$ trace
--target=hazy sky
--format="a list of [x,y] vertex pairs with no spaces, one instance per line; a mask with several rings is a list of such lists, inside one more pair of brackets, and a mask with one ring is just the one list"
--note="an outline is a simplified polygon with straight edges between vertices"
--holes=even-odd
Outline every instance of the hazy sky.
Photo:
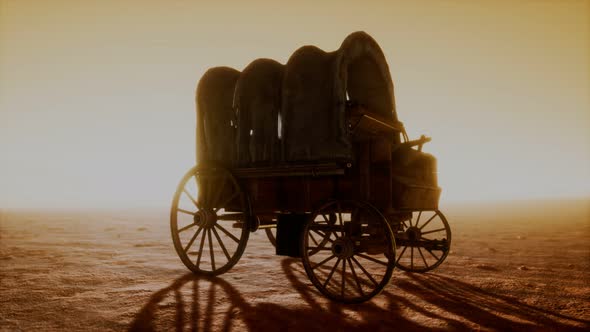
[[202,73],[211,66],[228,65],[240,70],[257,57],[269,57],[285,63],[294,50],[305,44],[314,44],[325,50],[335,50],[349,33],[360,29],[370,33],[380,44],[388,60],[394,81],[398,113],[413,138],[425,133],[434,139],[424,149],[438,157],[443,200],[476,200],[590,196],[590,1],[338,1],[281,2],[225,1],[86,1],[0,0],[0,207],[33,207],[168,206],[180,176],[194,163],[194,88]]

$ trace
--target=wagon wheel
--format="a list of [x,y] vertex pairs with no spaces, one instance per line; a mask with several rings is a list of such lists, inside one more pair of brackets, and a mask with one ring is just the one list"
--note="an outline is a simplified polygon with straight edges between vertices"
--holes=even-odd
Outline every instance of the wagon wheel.
[[427,272],[439,266],[445,259],[449,253],[451,242],[451,231],[448,223],[445,217],[439,210],[434,211],[428,211],[412,212],[413,216],[408,220],[403,221],[400,225],[400,228],[396,234],[396,242],[399,247],[396,266],[405,271],[410,272]]
[[[305,225],[301,245],[302,261],[308,276],[316,288],[323,294],[333,300],[346,303],[359,303],[368,300],[379,293],[386,286],[390,279],[395,266],[395,240],[385,217],[375,208],[367,203],[356,201],[333,201],[324,205],[312,214]],[[336,217],[335,223],[331,223],[329,217],[332,212]]]
[[218,275],[227,271],[237,263],[244,251],[249,235],[250,213],[245,196],[232,174],[223,168],[211,166],[196,166],[187,172],[179,184],[173,200],[171,211],[171,231],[175,248],[182,261],[193,273],[207,275]]

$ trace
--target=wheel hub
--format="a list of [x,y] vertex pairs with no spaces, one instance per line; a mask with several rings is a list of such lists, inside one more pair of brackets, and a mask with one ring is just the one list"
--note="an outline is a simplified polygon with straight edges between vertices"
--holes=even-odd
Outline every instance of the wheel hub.
[[194,216],[194,223],[199,226],[204,228],[207,229],[213,228],[215,225],[217,220],[217,216],[215,212],[211,209],[200,209]]
[[337,257],[342,259],[346,259],[352,257],[354,254],[354,244],[350,239],[344,238],[338,238],[333,242],[332,247],[331,249],[333,254]]
[[407,238],[410,242],[418,242],[421,237],[422,232],[421,231],[418,227],[414,226],[412,226],[406,230],[406,234]]

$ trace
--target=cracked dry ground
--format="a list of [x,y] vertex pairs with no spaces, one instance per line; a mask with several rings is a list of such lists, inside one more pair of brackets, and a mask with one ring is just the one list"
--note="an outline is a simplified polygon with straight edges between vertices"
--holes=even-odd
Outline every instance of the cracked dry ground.
[[167,211],[46,211],[4,210],[0,212],[0,331],[94,330],[99,331],[144,330],[165,331],[174,329],[250,331],[273,330],[309,331],[345,330],[400,331],[432,329],[449,330],[590,330],[590,201],[566,202],[516,202],[500,205],[474,206],[449,206],[445,211],[453,229],[453,248],[447,260],[435,271],[425,274],[411,274],[396,270],[390,283],[381,294],[365,304],[344,305],[324,299],[307,278],[300,260],[276,256],[263,231],[252,234],[244,256],[230,272],[215,278],[199,278],[187,272],[175,253],[170,239]]

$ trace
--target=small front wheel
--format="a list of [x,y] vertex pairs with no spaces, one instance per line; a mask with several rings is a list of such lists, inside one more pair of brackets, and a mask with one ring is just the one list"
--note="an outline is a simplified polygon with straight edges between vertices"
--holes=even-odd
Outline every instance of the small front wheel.
[[446,218],[439,210],[433,211],[425,211],[413,212],[411,217],[407,220],[402,221],[398,230],[395,235],[397,244],[400,248],[396,262],[396,266],[402,270],[408,272],[416,272],[423,273],[434,269],[440,265],[445,259],[449,252],[451,244],[451,230]]

